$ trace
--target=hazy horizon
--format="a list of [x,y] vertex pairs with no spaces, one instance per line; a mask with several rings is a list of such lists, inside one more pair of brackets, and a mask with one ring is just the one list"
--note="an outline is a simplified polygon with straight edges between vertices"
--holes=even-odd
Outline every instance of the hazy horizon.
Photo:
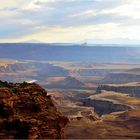
[[26,40],[28,41],[18,42],[14,41],[16,42],[0,42],[0,44],[47,44],[60,45],[58,44],[63,45],[69,46],[76,45],[82,45],[86,47],[87,46],[93,47],[98,46],[100,47],[105,46],[110,47],[114,47],[118,46],[119,48],[119,46],[124,47],[139,47],[140,43],[125,43],[123,42],[119,43],[121,42],[116,43],[112,43],[106,42],[107,43],[101,42],[94,43],[86,42],[45,42],[37,40]]

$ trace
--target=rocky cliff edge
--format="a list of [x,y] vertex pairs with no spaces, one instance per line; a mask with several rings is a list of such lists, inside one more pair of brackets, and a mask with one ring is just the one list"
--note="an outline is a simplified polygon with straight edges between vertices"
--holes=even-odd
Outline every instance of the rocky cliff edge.
[[64,116],[59,112],[57,110],[52,101],[50,96],[48,96],[46,91],[38,85],[36,84],[20,83],[12,84],[14,83],[1,82],[0,80],[0,139],[61,139],[65,138],[65,131],[66,125],[68,122],[68,118]]

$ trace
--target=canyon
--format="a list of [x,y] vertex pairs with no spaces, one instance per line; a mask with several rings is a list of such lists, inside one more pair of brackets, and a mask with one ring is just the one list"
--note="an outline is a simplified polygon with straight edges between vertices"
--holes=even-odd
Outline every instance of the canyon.
[[[139,118],[140,109],[139,86],[139,79],[137,80],[139,73],[140,64],[114,63],[76,62],[68,61],[70,62],[62,61],[61,62],[55,61],[47,61],[25,60],[18,60],[0,59],[0,79],[8,82],[0,82],[1,86],[0,88],[1,98],[0,106],[1,114],[1,138],[27,138],[36,139],[40,138],[57,139],[65,138],[70,139],[97,139],[120,138],[126,139],[129,138],[140,138],[139,131],[139,127],[140,123]],[[121,82],[121,78],[122,72],[126,77],[127,81]],[[114,76],[110,80],[110,75]],[[113,78],[117,80],[113,83]],[[130,77],[133,73],[134,78]],[[109,82],[105,81],[108,77]],[[124,130],[124,133],[119,133]]]

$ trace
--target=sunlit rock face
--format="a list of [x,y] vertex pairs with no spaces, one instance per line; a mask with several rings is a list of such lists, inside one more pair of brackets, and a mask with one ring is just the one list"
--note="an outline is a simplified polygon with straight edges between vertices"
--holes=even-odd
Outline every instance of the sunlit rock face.
[[20,83],[22,84],[15,84],[4,82],[0,82],[0,139],[61,139],[65,138],[65,129],[66,125],[68,122],[68,118],[64,116],[59,112],[58,112],[51,99],[50,96],[48,96],[46,91],[38,85],[36,84]]

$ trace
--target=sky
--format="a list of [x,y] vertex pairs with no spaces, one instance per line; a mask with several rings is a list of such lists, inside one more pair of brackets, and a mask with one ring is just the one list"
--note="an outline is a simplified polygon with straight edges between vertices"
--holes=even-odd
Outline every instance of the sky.
[[84,42],[91,43],[96,43],[103,44],[101,43],[130,44],[140,44],[140,0],[4,0],[0,0],[0,42],[17,42],[36,41],[51,43],[55,42],[56,43],[60,42],[63,43],[80,43]]

